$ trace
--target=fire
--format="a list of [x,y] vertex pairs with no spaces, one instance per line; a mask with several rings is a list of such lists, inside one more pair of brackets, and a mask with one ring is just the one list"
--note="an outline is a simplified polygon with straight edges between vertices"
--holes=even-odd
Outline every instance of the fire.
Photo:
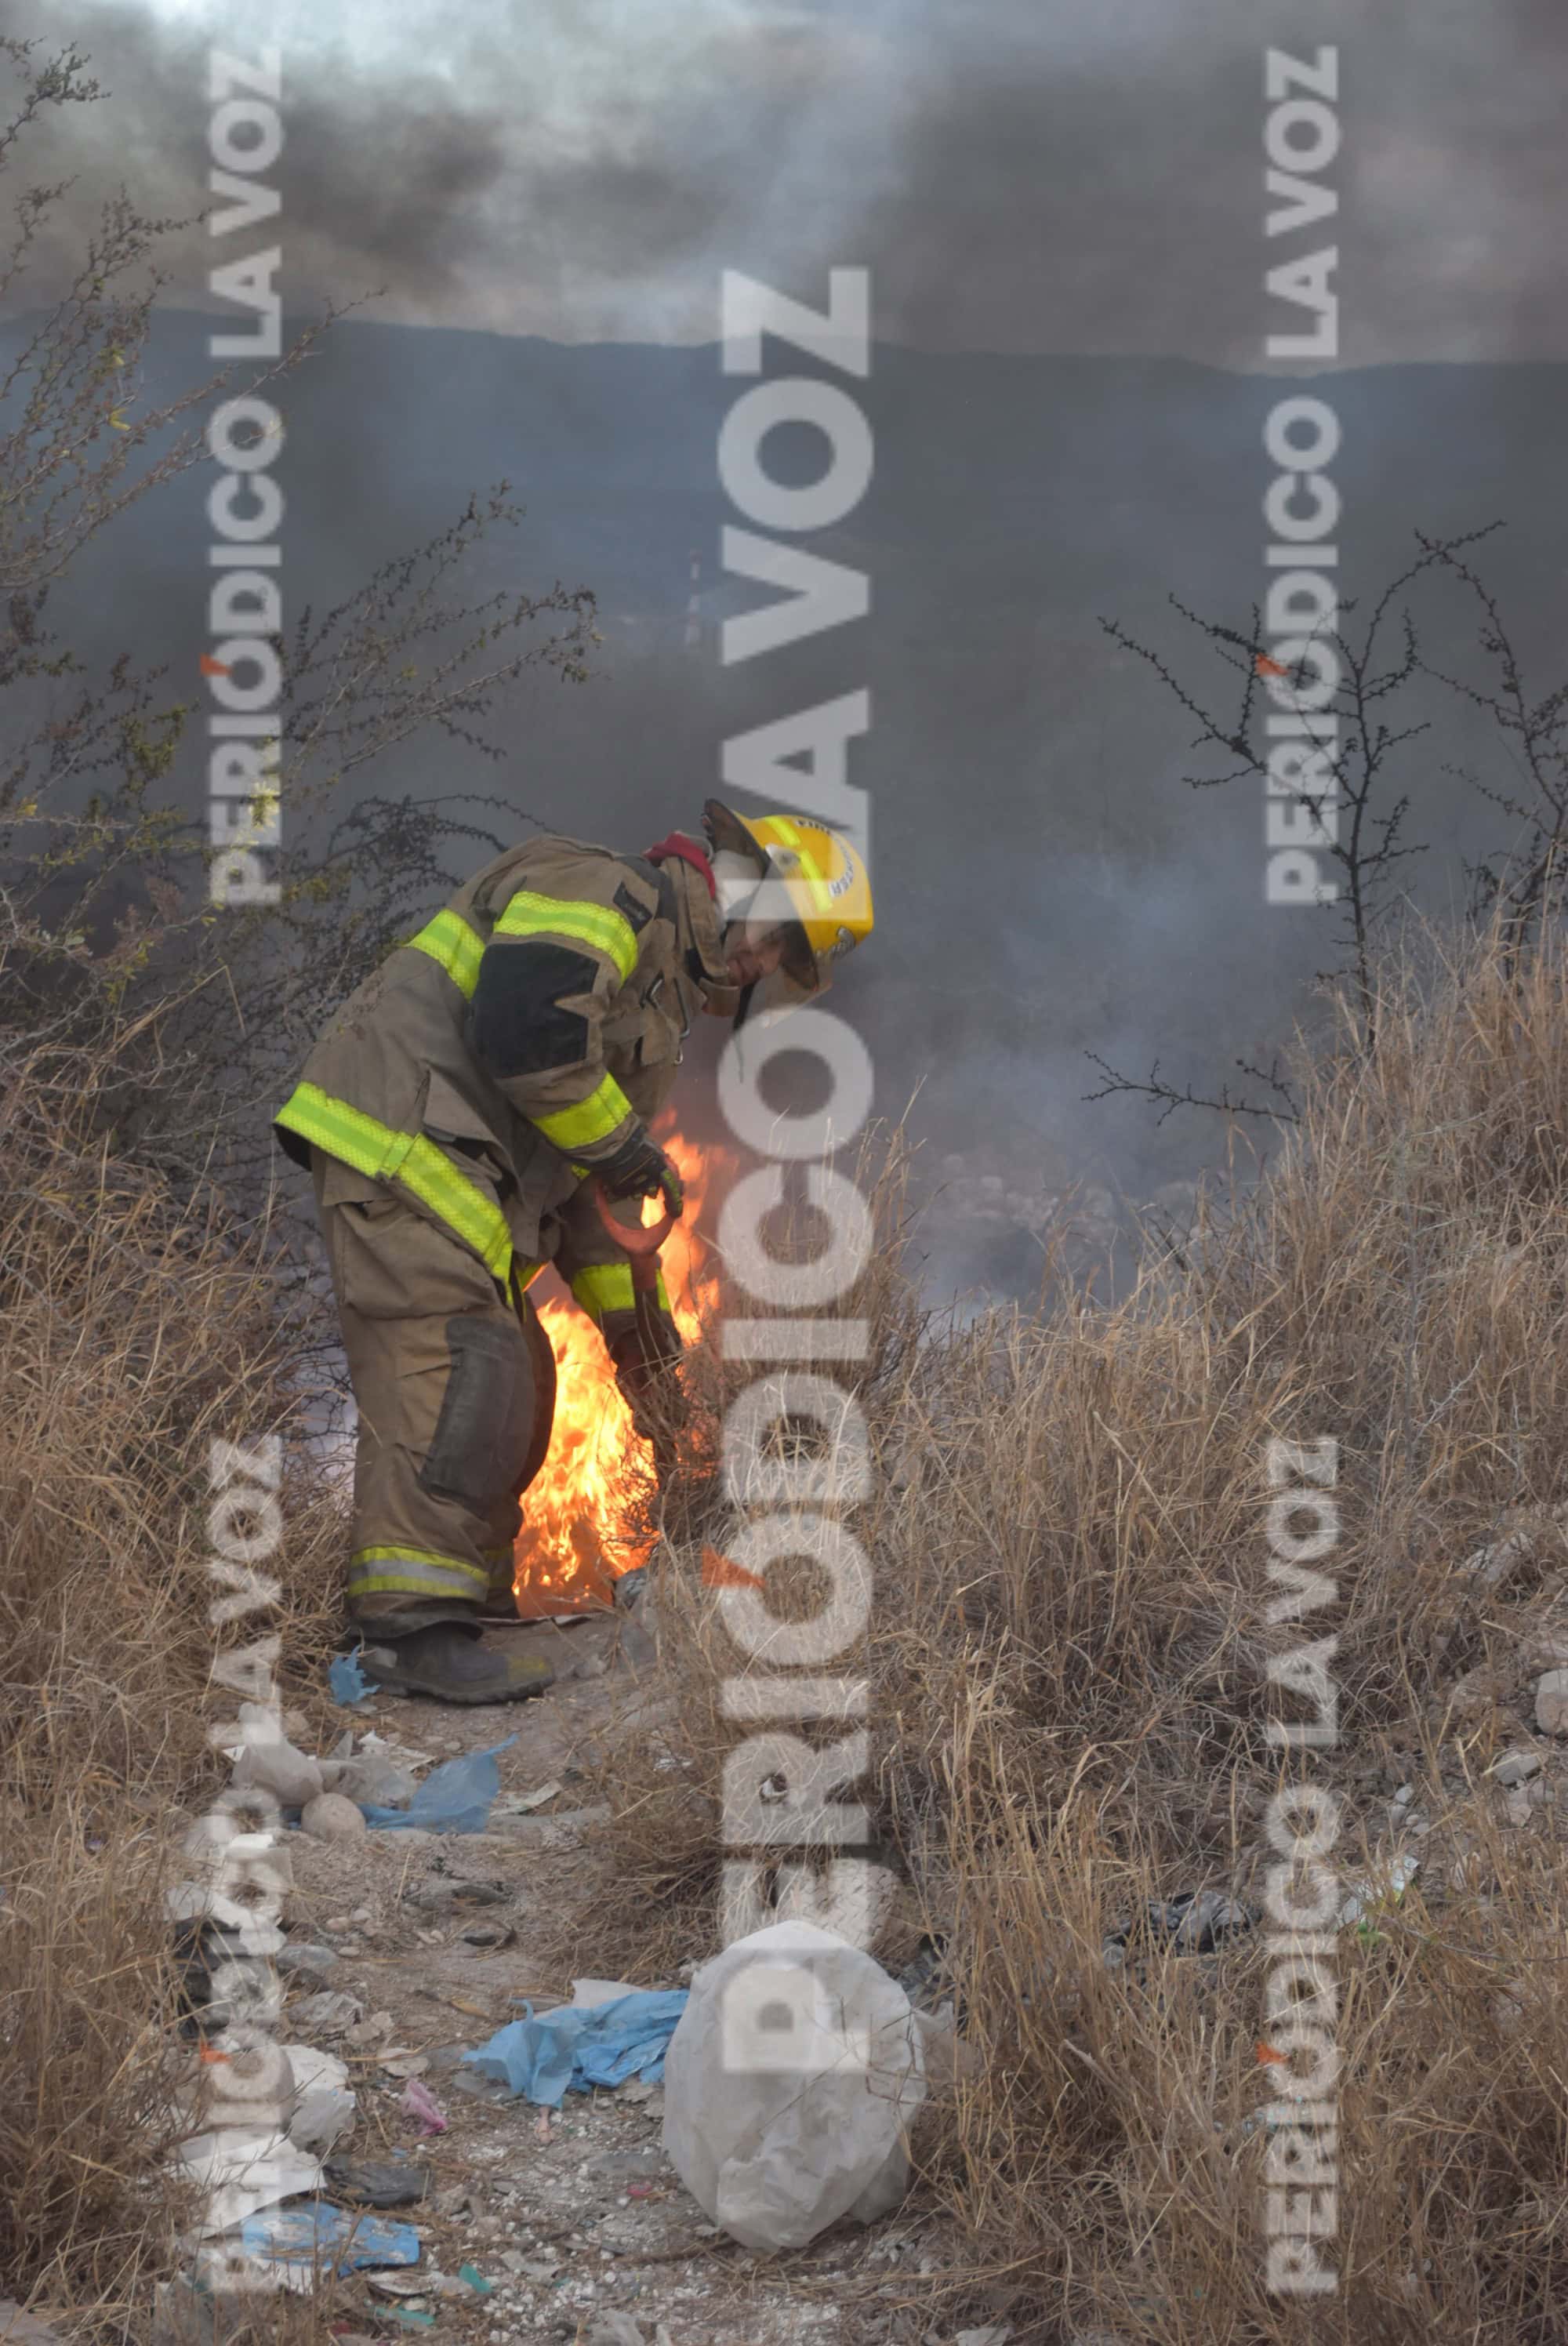
[[[606,1605],[616,1578],[647,1560],[647,1547],[619,1532],[637,1499],[652,1487],[651,1448],[636,1435],[596,1325],[566,1297],[541,1301],[538,1313],[557,1358],[557,1396],[553,1437],[544,1466],[521,1500],[524,1520],[515,1548],[515,1592],[519,1613],[529,1617]],[[709,1155],[677,1132],[667,1113],[654,1127],[654,1135],[678,1168],[686,1190],[686,1211],[662,1249],[660,1262],[677,1324],[688,1343],[696,1341],[717,1292],[717,1265],[695,1229],[712,1166]]]

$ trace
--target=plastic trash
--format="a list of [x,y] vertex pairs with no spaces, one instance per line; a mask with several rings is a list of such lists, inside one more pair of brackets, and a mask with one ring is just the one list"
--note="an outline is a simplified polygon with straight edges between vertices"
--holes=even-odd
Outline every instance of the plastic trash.
[[316,2275],[341,2277],[356,2270],[412,2266],[420,2259],[420,2240],[412,2227],[384,2217],[341,2209],[323,2200],[310,2199],[286,2208],[273,2208],[247,2218],[239,2228],[240,2245],[245,2254],[259,2264],[280,2269],[290,2286],[310,2286]]
[[1369,1911],[1386,1902],[1396,1904],[1420,1869],[1420,1860],[1401,1854],[1395,1855],[1380,1871],[1376,1871],[1354,1884],[1339,1909],[1339,1921],[1341,1927],[1360,1923]]
[[666,1992],[633,1991],[596,2005],[564,2005],[536,2017],[527,2003],[523,2019],[504,2025],[481,2047],[464,2055],[464,2063],[486,2076],[504,2083],[513,2094],[550,2108],[559,2108],[566,2090],[618,2086],[635,2075],[652,2084],[662,2076],[665,2054],[687,2003],[687,1990]]
[[245,2135],[228,2128],[188,2138],[175,2155],[200,2192],[203,2216],[197,2229],[199,2238],[225,2233],[255,2213],[295,2194],[319,2189],[322,2179],[321,2166],[314,2157],[300,2151],[281,2131]]
[[907,1994],[871,1956],[832,1934],[799,1922],[784,1922],[738,1941],[697,1973],[666,2064],[663,2144],[681,2179],[711,2220],[743,2245],[765,2250],[802,2246],[845,2215],[863,2222],[891,2211],[908,2185],[904,2129],[926,2093],[920,2035]]
[[481,2296],[488,2296],[494,2292],[494,2284],[484,2277],[473,2264],[466,2263],[459,2267],[458,2277],[471,2290]]
[[378,1752],[367,1749],[343,1760],[322,1762],[328,1790],[340,1794],[361,1807],[407,1808],[417,1789],[415,1777]]
[[302,1997],[288,2006],[288,2022],[306,2036],[342,2036],[363,2019],[363,2007],[356,1997],[342,1991],[323,1991]]
[[358,1657],[363,1649],[362,1640],[351,1653],[339,1656],[330,1665],[328,1675],[330,1690],[335,1701],[348,1707],[359,1707],[374,1690],[360,1667]]
[[347,2067],[341,2059],[308,2045],[282,2045],[294,2078],[295,2099],[288,2125],[289,2138],[300,2149],[320,2155],[327,2152],[352,2123],[357,2112],[356,2097],[347,2086]]
[[422,2137],[442,2133],[446,2130],[448,2122],[425,2086],[415,2077],[408,2080],[400,2101],[400,2109],[417,2121]]
[[495,1747],[448,1761],[434,1769],[418,1788],[405,1810],[375,1804],[361,1804],[366,1821],[372,1828],[389,1830],[412,1828],[434,1831],[483,1832],[488,1824],[491,1806],[499,1794],[498,1755],[517,1740],[514,1735]]
[[236,1789],[258,1789],[270,1793],[283,1810],[300,1810],[324,1790],[321,1767],[315,1759],[298,1750],[284,1734],[277,1710],[269,1705],[242,1703],[238,1713],[242,1739],[231,1780]]
[[344,2158],[326,2160],[325,2174],[328,2184],[338,2196],[354,2202],[382,2208],[420,2203],[427,2197],[433,2170],[422,2165]]
[[1196,1892],[1184,1892],[1166,1902],[1150,1901],[1141,1915],[1120,1923],[1105,1937],[1103,1951],[1107,1968],[1117,1969],[1130,1948],[1166,1944],[1181,1953],[1211,1953],[1233,1938],[1250,1931],[1260,1918],[1259,1911],[1212,1889]]

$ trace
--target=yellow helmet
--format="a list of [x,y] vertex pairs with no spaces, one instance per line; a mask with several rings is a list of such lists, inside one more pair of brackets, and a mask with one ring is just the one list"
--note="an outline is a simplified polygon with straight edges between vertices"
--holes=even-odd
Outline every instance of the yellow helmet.
[[[759,884],[771,882],[782,885],[786,925],[792,931],[781,974],[789,981],[780,1008],[827,991],[840,960],[872,932],[873,910],[869,873],[860,854],[842,835],[808,819],[776,812],[748,820],[715,799],[706,801],[703,824],[717,852],[740,853],[750,864]],[[752,916],[745,903],[728,908],[731,918]],[[755,900],[759,913],[773,909],[764,896]]]

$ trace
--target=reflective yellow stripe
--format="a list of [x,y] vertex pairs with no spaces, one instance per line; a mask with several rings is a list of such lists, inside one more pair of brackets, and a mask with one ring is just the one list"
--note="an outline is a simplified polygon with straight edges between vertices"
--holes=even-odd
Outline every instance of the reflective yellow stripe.
[[512,1258],[511,1236],[506,1221],[492,1197],[455,1170],[436,1145],[422,1136],[415,1138],[396,1176],[472,1248],[494,1276],[504,1282],[508,1279]]
[[[461,1558],[395,1545],[377,1545],[358,1551],[351,1556],[346,1591],[349,1596],[391,1592],[460,1597],[467,1600],[488,1590],[489,1570]],[[400,1565],[408,1568],[395,1573],[372,1571],[369,1567],[381,1565]]]
[[477,982],[484,942],[460,915],[450,910],[443,910],[415,936],[406,941],[408,948],[421,951],[437,962],[467,998],[472,999]]
[[[630,1262],[585,1266],[572,1278],[571,1290],[575,1301],[599,1324],[611,1311],[630,1312],[636,1309]],[[670,1306],[661,1270],[657,1277],[657,1294],[660,1310],[667,1313]]]
[[370,1178],[399,1180],[473,1250],[495,1278],[506,1280],[512,1263],[511,1238],[504,1218],[491,1195],[457,1170],[433,1142],[423,1136],[400,1132],[310,1084],[300,1084],[273,1120]]
[[565,1152],[602,1141],[633,1114],[630,1103],[611,1076],[606,1075],[587,1099],[568,1107],[531,1119],[553,1144]]
[[511,898],[495,925],[495,936],[562,935],[588,944],[612,962],[623,982],[628,978],[637,957],[636,935],[627,919],[615,909],[589,903],[556,900],[524,890]]

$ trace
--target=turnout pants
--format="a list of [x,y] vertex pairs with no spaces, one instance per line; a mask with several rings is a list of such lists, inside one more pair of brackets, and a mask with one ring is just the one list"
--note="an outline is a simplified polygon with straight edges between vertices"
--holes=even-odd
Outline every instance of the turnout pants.
[[440,1622],[472,1620],[487,1596],[510,1604],[520,1494],[542,1466],[549,1440],[555,1399],[555,1356],[527,1296],[507,1292],[464,1248],[385,1188],[312,1149],[312,1175],[359,1419],[347,1601],[350,1617],[369,1635],[400,1635]]

